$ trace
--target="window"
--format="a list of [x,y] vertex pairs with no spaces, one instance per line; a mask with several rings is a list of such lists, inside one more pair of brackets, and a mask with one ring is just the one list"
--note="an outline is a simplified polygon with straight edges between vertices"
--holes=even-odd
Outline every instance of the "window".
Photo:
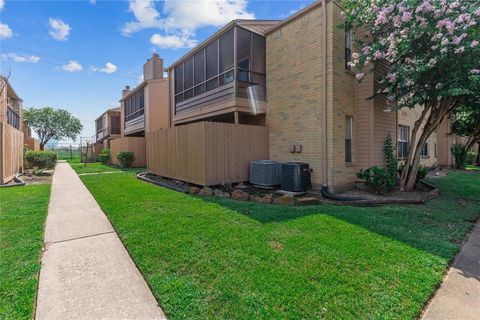
[[12,109],[13,108],[7,107],[7,123],[13,127],[17,129],[20,129],[20,118],[17,112]]
[[250,61],[251,45],[251,32],[248,31],[242,28],[237,28],[237,57],[238,79],[241,81],[250,82],[250,74],[249,70],[251,69]]
[[408,155],[408,149],[409,131],[408,127],[404,126],[399,126],[398,129],[398,148],[397,146],[398,152],[398,158],[401,159],[406,158]]
[[193,57],[190,58],[184,62],[184,90],[188,90],[192,88],[193,86]]
[[141,88],[141,89],[134,93],[124,101],[125,111],[125,120],[126,122],[137,118],[143,115],[144,113],[144,88]]
[[220,52],[219,61],[219,72],[222,73],[232,68],[234,63],[234,27],[220,37],[219,42],[219,54]]
[[347,70],[351,70],[351,68],[348,63],[352,61],[352,42],[353,44],[352,37],[352,31],[353,30],[349,29],[345,31],[345,67]]
[[346,116],[345,121],[345,162],[350,164],[353,160],[352,159],[352,150],[353,130],[353,117],[351,116]]
[[207,80],[217,75],[218,75],[218,40],[217,40],[207,46],[206,49],[206,78]]
[[428,142],[425,142],[422,147],[421,156],[422,157],[429,157],[428,146]]

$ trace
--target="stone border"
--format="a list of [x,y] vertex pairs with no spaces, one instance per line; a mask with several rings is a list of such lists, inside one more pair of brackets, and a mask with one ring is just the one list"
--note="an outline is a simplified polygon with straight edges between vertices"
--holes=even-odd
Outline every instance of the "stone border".
[[217,188],[203,187],[203,188],[187,184],[180,186],[159,180],[153,180],[146,177],[147,172],[143,172],[136,175],[137,179],[159,186],[171,189],[178,192],[206,197],[210,197],[214,196],[220,198],[227,198],[238,201],[249,201],[264,204],[289,205],[294,206],[316,205],[325,204],[355,206],[372,206],[394,204],[421,204],[434,198],[440,193],[439,189],[423,181],[421,183],[432,189],[417,199],[371,199],[349,200],[335,200],[319,195],[310,193],[300,196],[294,196],[289,194],[277,195],[276,190],[263,195],[251,195],[240,187],[236,188],[230,193]]

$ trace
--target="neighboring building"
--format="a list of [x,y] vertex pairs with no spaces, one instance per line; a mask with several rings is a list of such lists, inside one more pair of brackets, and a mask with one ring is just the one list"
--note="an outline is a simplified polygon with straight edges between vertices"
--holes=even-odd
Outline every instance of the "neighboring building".
[[24,123],[23,124],[23,129],[22,129],[24,137],[24,147],[28,148],[30,150],[36,151],[40,150],[40,144],[38,140],[38,139],[32,137],[32,132],[31,128]]
[[6,78],[0,76],[0,184],[6,183],[12,179],[15,175],[23,170],[23,161],[24,135],[22,131],[23,124],[22,109],[22,100],[15,92],[11,85]]
[[96,131],[95,155],[98,156],[102,149],[110,149],[110,141],[121,136],[121,108],[119,107],[117,108],[113,108],[106,111],[99,117],[95,121],[95,133]]
[[157,54],[153,54],[151,58],[147,60],[143,67],[143,80],[138,86],[133,89],[127,86],[122,92],[121,107],[108,110],[101,115],[96,121],[96,145],[95,152],[98,155],[102,148],[110,148],[111,160],[113,164],[119,164],[117,158],[118,153],[122,151],[129,151],[134,152],[135,160],[131,166],[142,167],[146,165],[146,149],[145,134],[163,128],[167,128],[170,122],[169,103],[169,84],[168,79],[164,77],[163,60]]

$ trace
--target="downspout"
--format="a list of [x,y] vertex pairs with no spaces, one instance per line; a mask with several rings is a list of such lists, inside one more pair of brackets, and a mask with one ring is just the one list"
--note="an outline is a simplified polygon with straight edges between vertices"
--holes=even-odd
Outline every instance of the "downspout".
[[324,181],[323,188],[328,188],[329,181],[328,176],[328,166],[329,168],[328,159],[328,132],[327,128],[328,124],[328,100],[327,96],[328,92],[327,65],[327,56],[328,34],[328,26],[326,0],[322,0],[322,7],[323,21],[322,25],[323,49],[322,59],[323,73],[323,100],[324,112],[323,135],[324,139],[323,150],[323,171]]

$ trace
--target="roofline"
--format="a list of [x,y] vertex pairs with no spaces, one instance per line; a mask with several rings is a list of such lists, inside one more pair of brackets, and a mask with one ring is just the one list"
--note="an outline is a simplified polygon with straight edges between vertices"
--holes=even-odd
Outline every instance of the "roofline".
[[[284,25],[289,23],[293,20],[297,18],[315,8],[322,5],[322,1],[316,0],[315,1],[304,8],[298,11],[286,19],[281,21],[281,22],[269,29],[265,32],[265,36],[266,36]],[[326,2],[329,2],[333,0],[331,0],[326,0]]]
[[108,109],[98,116],[95,120],[95,121],[99,119],[105,115],[106,114],[110,112],[119,112],[119,113],[121,112],[120,107],[114,107],[116,108],[112,108]]
[[126,95],[119,100],[120,102],[126,99],[132,95],[140,89],[146,86],[147,85],[149,80],[143,80],[141,83],[134,88]]
[[[200,49],[204,47],[214,39],[215,39],[232,27],[242,22],[279,22],[282,20],[256,19],[237,19],[231,21],[218,30],[213,34],[196,46],[189,51],[166,68],[169,71],[176,66],[191,56],[195,53]],[[256,32],[249,30],[249,31],[260,35],[264,37],[265,35],[261,33]]]
[[[10,90],[15,95],[17,99],[23,102],[22,98],[20,98],[20,96],[16,93],[11,84],[9,80],[5,76],[1,75],[0,74],[0,79],[4,80],[5,81],[7,86],[7,90]],[[8,92],[7,93],[8,95]]]

